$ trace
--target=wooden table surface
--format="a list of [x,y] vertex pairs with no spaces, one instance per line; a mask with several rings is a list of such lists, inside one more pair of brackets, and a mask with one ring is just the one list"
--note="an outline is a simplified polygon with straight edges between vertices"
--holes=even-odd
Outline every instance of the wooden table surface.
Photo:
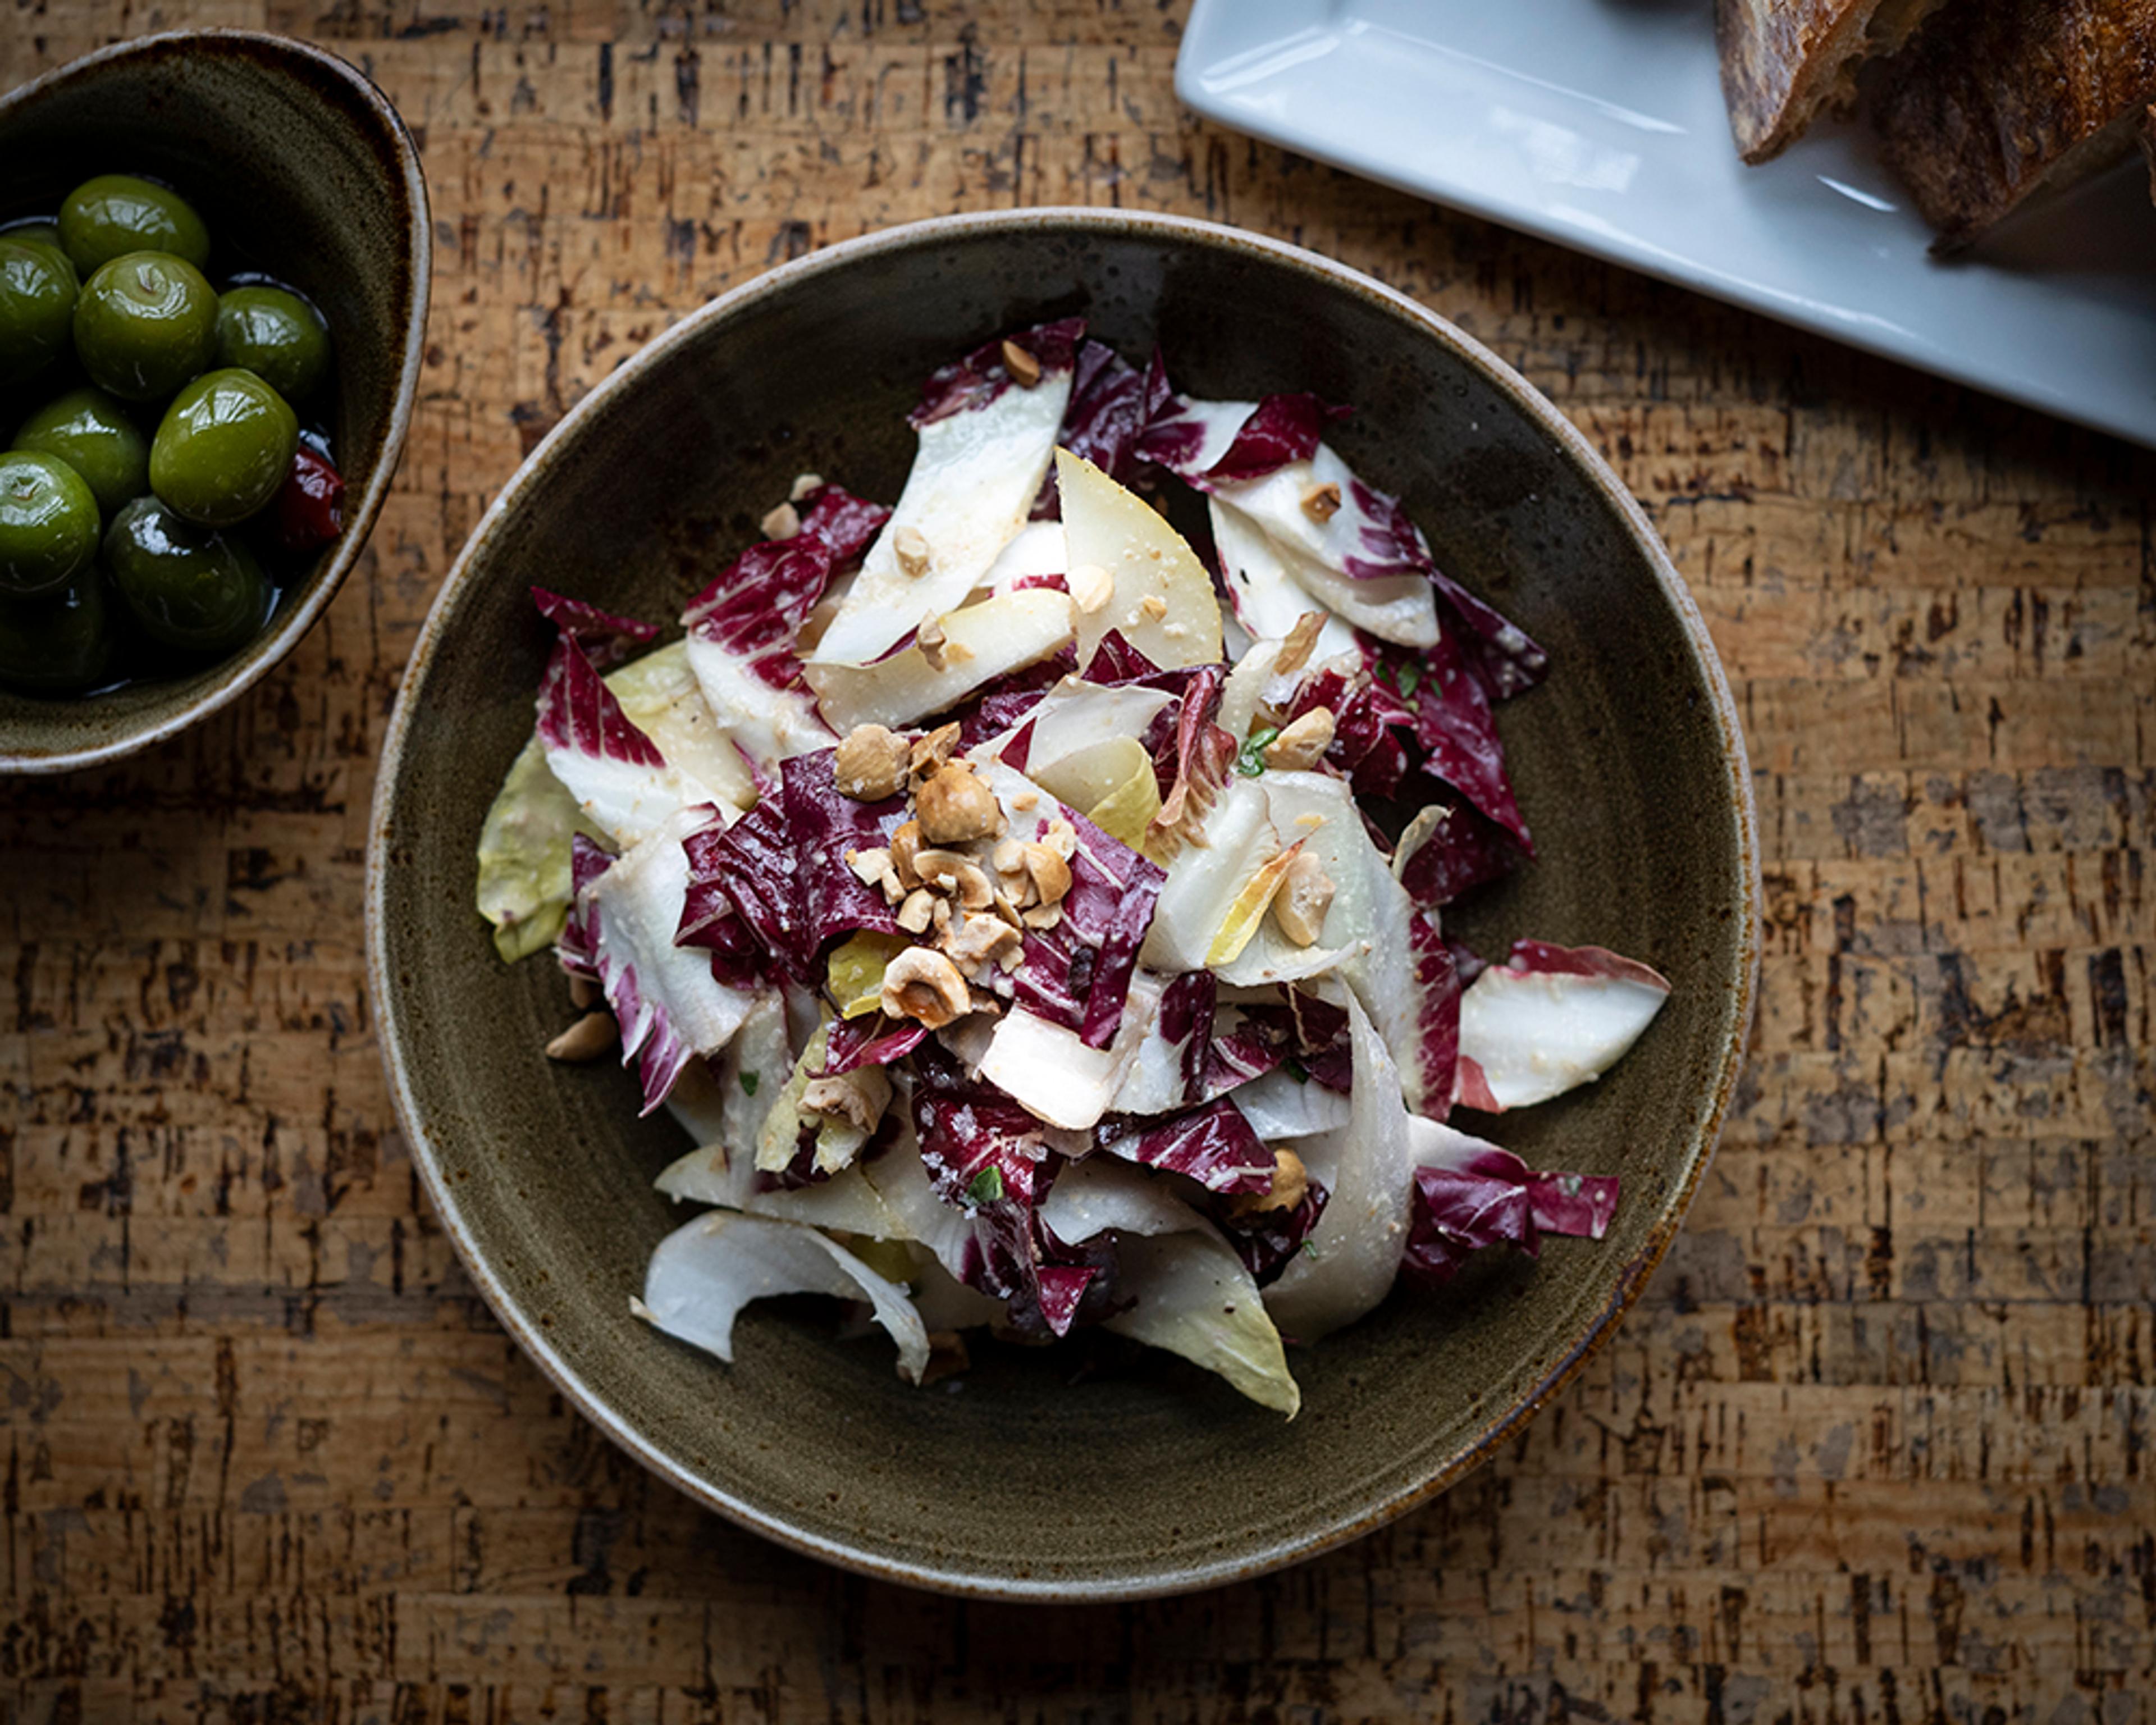
[[[422,137],[438,236],[431,342],[403,474],[357,576],[293,660],[229,714],[117,769],[0,788],[0,1343],[7,1541],[0,1714],[32,1720],[1199,1721],[2145,1722],[2156,1718],[2156,1154],[2151,1122],[2156,639],[2150,456],[1194,123],[1171,93],[1183,0],[599,0],[382,10],[361,0],[19,0],[0,25],[0,85],[125,36],[182,23],[262,25],[322,39],[377,80]],[[1118,204],[1212,216],[1305,244],[1407,290],[1496,348],[1574,418],[1655,516],[1712,626],[1748,722],[1766,849],[1767,960],[1742,1103],[1676,1250],[1614,1343],[1519,1440],[1445,1499],[1358,1545],[1272,1579],[1162,1604],[1064,1611],[973,1605],[865,1582],[783,1552],[693,1508],[600,1440],[501,1335],[426,1211],[389,1106],[362,974],[362,856],[373,760],[408,649],[439,579],[490,495],[579,393],[677,314],[803,250],[911,217],[1033,202]]]

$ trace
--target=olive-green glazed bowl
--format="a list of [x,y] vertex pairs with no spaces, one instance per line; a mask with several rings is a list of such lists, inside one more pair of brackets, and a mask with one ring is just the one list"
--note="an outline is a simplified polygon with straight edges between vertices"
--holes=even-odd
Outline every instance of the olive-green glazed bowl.
[[[1491,1452],[1605,1341],[1669,1245],[1729,1107],[1754,992],[1757,943],[1755,828],[1738,716],[1702,622],[1640,510],[1572,426],[1493,356],[1409,300],[1322,258],[1219,227],[1162,217],[1074,208],[949,218],[864,238],[780,268],[706,305],[626,362],[547,437],[476,528],[424,626],[388,732],[371,836],[368,943],[377,1027],[413,1158],[471,1274],[515,1337],[601,1430],[692,1498],[799,1549],[900,1581],[1016,1599],[1093,1599],[1160,1594],[1249,1576],[1347,1541],[1431,1497]],[[927,372],[999,330],[1072,311],[1134,360],[1163,342],[1183,386],[1207,397],[1309,388],[1357,409],[1334,441],[1373,482],[1401,490],[1445,567],[1510,613],[1552,650],[1548,685],[1503,706],[1501,722],[1542,859],[1456,917],[1455,932],[1486,952],[1517,934],[1607,945],[1659,966],[1676,991],[1647,1037],[1601,1083],[1558,1103],[1507,1117],[1498,1135],[1535,1165],[1621,1173],[1623,1198],[1606,1241],[1550,1240],[1538,1261],[1491,1259],[1442,1296],[1399,1289],[1374,1315],[1290,1359],[1304,1390],[1301,1414],[1288,1423],[1176,1358],[1083,1340],[1040,1351],[984,1343],[964,1378],[921,1391],[901,1382],[880,1335],[851,1340],[812,1301],[751,1308],[730,1368],[645,1327],[629,1312],[651,1247],[681,1219],[650,1181],[687,1143],[664,1112],[639,1122],[634,1077],[613,1067],[550,1066],[541,1050],[570,1013],[560,972],[546,956],[503,967],[474,907],[474,848],[491,794],[530,732],[548,638],[526,595],[534,583],[648,619],[671,619],[804,469],[886,500],[900,490],[914,442],[903,418]]]
[[326,313],[334,339],[332,449],[346,485],[343,532],[286,587],[267,628],[233,655],[185,675],[140,681],[100,696],[34,698],[0,690],[0,773],[63,773],[113,760],[158,742],[235,700],[285,657],[314,624],[356,562],[386,495],[405,438],[422,359],[432,250],[424,186],[413,142],[389,101],[346,61],[296,41],[260,33],[206,28],[153,35],[90,54],[0,98],[0,223],[52,213],[72,187],[97,172],[134,172],[169,182],[200,211],[212,234],[213,280],[235,259],[300,289]]

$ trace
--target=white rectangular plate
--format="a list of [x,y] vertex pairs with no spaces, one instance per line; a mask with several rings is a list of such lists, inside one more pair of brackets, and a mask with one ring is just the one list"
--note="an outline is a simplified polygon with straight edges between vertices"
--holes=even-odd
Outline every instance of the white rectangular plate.
[[2141,443],[2156,446],[2156,218],[2141,159],[2021,214],[1968,258],[1943,262],[1928,255],[1930,234],[1858,122],[1821,122],[1774,163],[1748,168],[1734,153],[1720,87],[1710,5],[1700,0],[1196,0],[1176,70],[1178,96],[1199,114],[1343,168],[1717,296],[1867,350]]

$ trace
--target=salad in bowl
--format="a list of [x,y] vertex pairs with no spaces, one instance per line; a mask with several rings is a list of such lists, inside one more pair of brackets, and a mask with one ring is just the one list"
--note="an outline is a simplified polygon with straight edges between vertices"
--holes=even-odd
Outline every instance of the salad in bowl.
[[557,632],[529,742],[495,796],[479,841],[477,898],[505,959],[553,950],[582,1014],[548,1049],[563,1060],[618,1055],[690,1141],[658,1184],[693,1213],[654,1251],[634,1309],[663,1331],[731,1360],[737,1315],[756,1299],[809,1292],[860,1303],[896,1343],[898,1371],[919,1384],[963,1368],[969,1334],[1044,1344],[1096,1326],[1184,1357],[1286,1416],[1301,1402],[1287,1350],[1354,1322],[1404,1277],[1442,1284],[1476,1251],[1604,1234],[1621,1198],[1615,1178],[1537,1170],[1458,1121],[1542,1103],[1599,1077],[1648,1029],[1670,988],[1645,963],[1521,936],[1494,957],[1447,941],[1444,907],[1535,855],[1492,715],[1549,669],[1535,641],[1441,571],[1399,502],[1348,467],[1325,438],[1346,410],[1302,393],[1231,403],[1183,395],[1158,352],[1142,367],[1063,319],[996,338],[935,372],[911,417],[918,449],[902,490],[888,505],[803,473],[750,545],[690,599],[667,644],[658,625],[535,588],[532,600]]

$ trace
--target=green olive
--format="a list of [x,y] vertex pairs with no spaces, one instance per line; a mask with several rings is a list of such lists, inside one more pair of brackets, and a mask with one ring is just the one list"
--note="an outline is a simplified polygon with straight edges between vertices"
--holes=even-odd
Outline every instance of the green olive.
[[267,505],[290,470],[297,443],[298,423],[292,409],[272,387],[250,371],[228,367],[206,373],[182,388],[170,405],[152,440],[149,469],[151,490],[174,511],[196,522],[212,526],[235,526]]
[[0,236],[0,383],[31,377],[64,350],[78,300],[78,284],[74,270],[64,257],[35,241]]
[[62,586],[89,562],[97,547],[100,521],[96,501],[88,485],[71,467],[52,455],[27,451],[12,451],[0,456],[0,594],[26,598]]
[[0,230],[0,241],[38,248],[59,262],[66,264],[69,273],[78,275],[66,254],[55,224],[49,222],[29,221]]
[[136,252],[105,263],[89,279],[75,306],[73,327],[77,352],[94,382],[123,399],[139,403],[167,397],[211,364],[216,341],[216,298],[200,271],[180,258],[161,253]]
[[305,398],[328,368],[329,341],[326,322],[311,302],[288,290],[251,284],[228,290],[219,299],[218,365],[245,368],[260,377],[290,402]]
[[120,401],[93,388],[82,388],[55,398],[25,420],[16,433],[13,447],[54,456],[70,465],[88,485],[101,511],[108,517],[123,504],[149,490],[149,442]]
[[105,680],[112,668],[113,651],[105,581],[95,560],[58,591],[30,598],[0,599],[0,683],[37,692],[63,692],[91,686]]
[[116,515],[104,539],[104,564],[124,603],[146,634],[164,645],[189,654],[227,654],[254,637],[268,615],[271,588],[254,555],[239,540],[187,521],[153,495],[131,502]]
[[130,175],[102,175],[84,182],[68,196],[59,213],[58,227],[63,244],[79,271],[86,276],[113,259],[131,253],[148,250],[178,255],[198,271],[208,267],[211,245],[207,228],[191,205],[169,188]]

